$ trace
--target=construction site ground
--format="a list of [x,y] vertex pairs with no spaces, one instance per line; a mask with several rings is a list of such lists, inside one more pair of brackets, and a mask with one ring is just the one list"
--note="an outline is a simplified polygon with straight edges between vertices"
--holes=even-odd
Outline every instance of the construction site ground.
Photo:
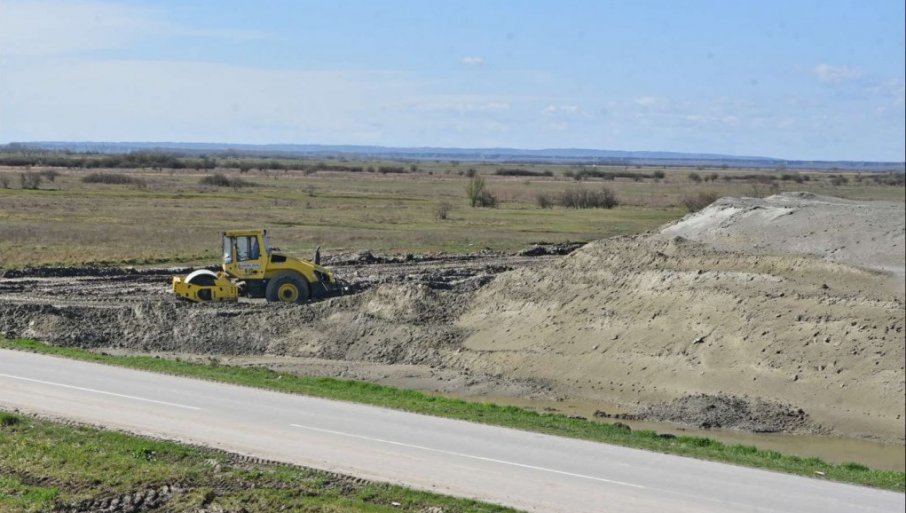
[[845,439],[902,452],[904,437],[904,203],[851,201],[789,192],[765,199],[728,198],[652,233],[606,239],[581,246],[545,246],[514,254],[376,256],[369,253],[330,256],[324,261],[351,285],[348,295],[300,306],[267,304],[261,300],[244,300],[235,304],[194,304],[174,299],[169,290],[170,279],[189,269],[48,268],[9,270],[0,280],[0,334],[117,353],[141,353],[241,365],[259,365],[296,373],[363,380],[463,397],[500,401],[578,414],[602,421],[665,422],[696,432],[772,433],[801,440]]

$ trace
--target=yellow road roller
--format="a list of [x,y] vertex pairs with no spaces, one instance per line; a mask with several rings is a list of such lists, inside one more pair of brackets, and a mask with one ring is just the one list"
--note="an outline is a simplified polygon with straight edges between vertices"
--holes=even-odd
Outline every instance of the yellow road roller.
[[217,301],[237,301],[239,297],[264,298],[269,302],[277,302],[301,304],[313,299],[320,299],[342,294],[345,288],[330,269],[320,265],[319,250],[313,262],[286,255],[269,245],[267,229],[231,230],[223,233],[223,252],[222,271],[216,273],[207,269],[196,270],[184,277],[173,277],[172,290],[176,296],[194,302]]

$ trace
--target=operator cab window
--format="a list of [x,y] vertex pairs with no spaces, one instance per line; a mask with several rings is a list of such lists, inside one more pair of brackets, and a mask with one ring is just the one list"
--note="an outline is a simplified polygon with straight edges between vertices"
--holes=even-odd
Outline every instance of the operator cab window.
[[236,238],[237,244],[237,260],[240,261],[257,260],[260,256],[260,250],[257,237],[253,236],[242,236]]
[[232,263],[233,259],[232,250],[232,237],[223,237],[223,259],[224,263],[228,264]]

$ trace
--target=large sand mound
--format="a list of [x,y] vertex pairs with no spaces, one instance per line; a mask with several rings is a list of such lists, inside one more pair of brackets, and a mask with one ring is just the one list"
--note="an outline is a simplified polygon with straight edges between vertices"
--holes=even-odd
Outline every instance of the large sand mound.
[[906,217],[903,203],[881,202],[860,202],[804,193],[786,193],[762,199],[750,198],[725,198],[717,201],[708,207],[662,229],[661,233],[667,236],[676,236],[707,243],[718,249],[768,254],[796,254],[813,255],[829,260],[893,273],[903,279],[905,265],[904,244]]
[[[785,194],[764,200],[726,199],[665,229],[663,234],[615,238],[591,243],[540,275],[529,270],[506,273],[480,291],[471,308],[461,318],[458,325],[471,333],[463,345],[474,353],[477,364],[494,366],[500,373],[553,380],[571,388],[571,396],[612,400],[626,406],[664,403],[693,394],[727,394],[756,397],[791,404],[806,410],[814,421],[837,432],[903,439],[904,402],[903,289],[889,273],[864,268],[891,270],[902,279],[903,205],[853,202]],[[707,241],[697,243],[675,234]]]

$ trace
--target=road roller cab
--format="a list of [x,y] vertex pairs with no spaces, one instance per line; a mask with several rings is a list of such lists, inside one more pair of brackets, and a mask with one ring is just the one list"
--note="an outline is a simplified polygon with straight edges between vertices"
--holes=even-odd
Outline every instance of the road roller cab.
[[256,298],[266,298],[269,302],[304,303],[311,299],[317,299],[341,294],[343,289],[331,270],[319,265],[317,256],[315,263],[290,256],[270,247],[266,230],[236,230],[224,232],[222,242],[223,256],[222,271],[218,273],[206,270],[195,271],[184,278],[173,277],[173,292],[179,297],[193,301],[236,301],[241,296]]

